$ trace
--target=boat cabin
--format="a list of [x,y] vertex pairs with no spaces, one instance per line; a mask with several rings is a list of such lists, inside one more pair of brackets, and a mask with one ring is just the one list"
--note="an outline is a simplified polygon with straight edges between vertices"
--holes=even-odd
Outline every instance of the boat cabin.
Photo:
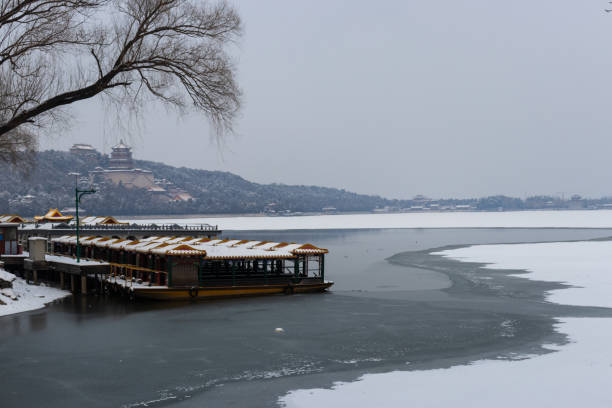
[[[140,240],[93,236],[80,237],[81,257],[110,262],[112,278],[124,281],[135,289],[136,295],[145,293],[147,288],[186,289],[193,298],[193,290],[223,288],[235,292],[237,288],[250,288],[254,295],[258,290],[303,291],[315,288],[324,290],[324,258],[328,251],[310,244],[285,243],[261,241],[180,237],[151,237]],[[74,256],[76,252],[76,235],[67,235],[51,240],[55,254]],[[162,293],[157,290],[154,295]]]

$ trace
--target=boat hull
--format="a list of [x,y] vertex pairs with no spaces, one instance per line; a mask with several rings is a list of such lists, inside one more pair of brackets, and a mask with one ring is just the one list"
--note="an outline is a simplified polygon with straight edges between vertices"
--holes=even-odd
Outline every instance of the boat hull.
[[161,288],[157,289],[149,288],[133,288],[134,295],[138,298],[160,300],[189,300],[206,299],[232,297],[272,295],[281,294],[305,293],[320,292],[327,290],[334,282],[327,282],[292,284],[260,285],[242,286],[233,286],[186,288]]

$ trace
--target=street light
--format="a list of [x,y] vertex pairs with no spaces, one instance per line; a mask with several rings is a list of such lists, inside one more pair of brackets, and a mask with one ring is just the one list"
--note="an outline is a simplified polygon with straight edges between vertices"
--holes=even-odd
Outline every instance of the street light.
[[76,220],[76,262],[80,264],[80,232],[79,209],[79,204],[82,196],[89,194],[94,194],[97,190],[93,189],[82,190],[78,188],[78,178],[80,175],[80,173],[72,172],[67,175],[75,175],[75,198]]

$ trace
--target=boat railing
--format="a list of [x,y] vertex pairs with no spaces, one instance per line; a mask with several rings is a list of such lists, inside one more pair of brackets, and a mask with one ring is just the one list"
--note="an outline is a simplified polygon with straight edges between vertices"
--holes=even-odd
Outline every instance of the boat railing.
[[[111,283],[117,283],[117,278],[121,279],[120,276],[124,276],[125,284],[126,287],[132,287],[135,280],[135,272],[143,272],[153,274],[157,277],[161,275],[167,275],[167,272],[133,265],[128,264],[114,263],[110,262],[109,278]],[[151,275],[148,281],[142,281],[149,282],[152,286],[154,283],[150,281]],[[167,283],[167,278],[165,280]]]

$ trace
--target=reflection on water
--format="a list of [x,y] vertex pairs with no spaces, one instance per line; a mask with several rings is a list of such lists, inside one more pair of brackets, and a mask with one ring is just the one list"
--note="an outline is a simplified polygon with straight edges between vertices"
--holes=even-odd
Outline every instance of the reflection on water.
[[46,328],[47,324],[47,313],[42,312],[44,313],[33,313],[29,315],[29,326],[31,331],[38,331],[43,330]]

